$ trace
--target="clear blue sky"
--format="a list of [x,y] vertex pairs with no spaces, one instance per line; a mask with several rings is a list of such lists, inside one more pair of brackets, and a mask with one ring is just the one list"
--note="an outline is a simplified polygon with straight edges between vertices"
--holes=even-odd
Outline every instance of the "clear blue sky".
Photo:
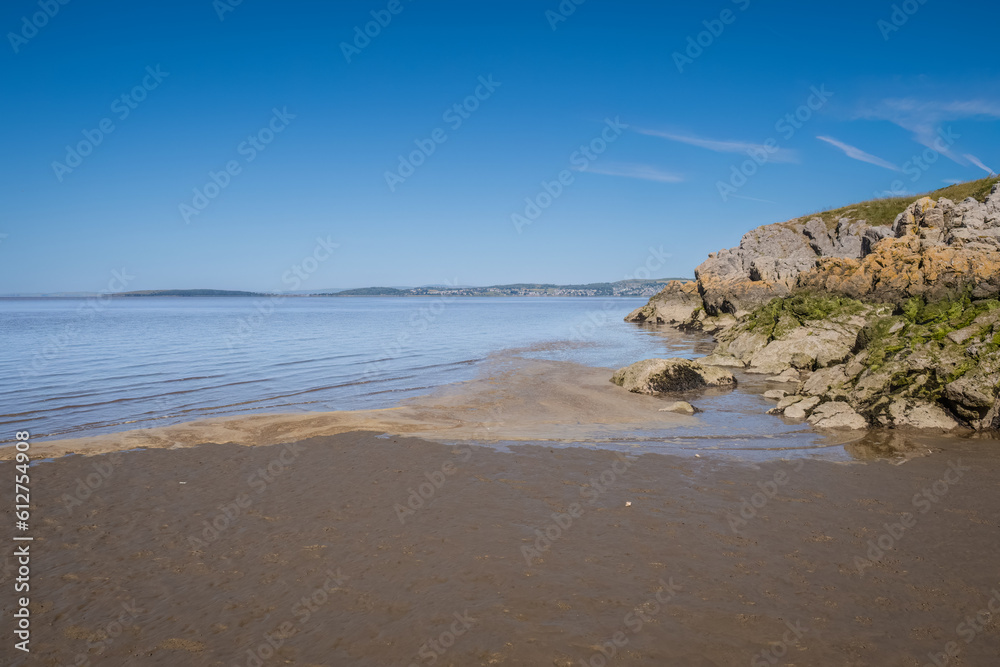
[[[751,0],[680,3],[585,0],[568,16],[556,15],[560,1],[297,0],[177,0],[167,2],[41,0],[54,16],[43,16],[38,0],[7,0],[0,11],[0,86],[4,136],[0,175],[0,293],[105,290],[115,270],[127,269],[129,289],[198,288],[271,290],[444,283],[483,284],[529,281],[572,283],[622,279],[646,263],[652,246],[670,255],[653,276],[690,275],[708,252],[732,246],[752,227],[859,200],[885,190],[926,191],[1000,169],[1000,79],[995,44],[1000,10],[995,2],[916,2],[893,18],[893,2],[849,1],[831,4]],[[530,225],[515,226],[511,220],[561,174],[572,181]],[[205,204],[194,195],[229,164],[238,172],[197,215],[183,215],[181,205]],[[768,156],[746,183],[722,196],[718,189],[748,157],[747,149]],[[435,151],[403,182],[385,177],[420,141]],[[315,261],[293,286],[287,273],[317,252],[317,237],[340,244],[328,260]],[[388,23],[366,44],[344,51],[374,13]],[[947,127],[952,133],[927,165],[913,163]],[[613,140],[592,160],[574,152],[602,136]],[[66,149],[102,136],[79,163]],[[778,122],[797,111],[807,118],[798,128]],[[463,115],[444,113],[479,92]],[[698,34],[703,45],[678,60]],[[606,118],[629,126],[611,131]],[[824,102],[812,89],[833,93]]]

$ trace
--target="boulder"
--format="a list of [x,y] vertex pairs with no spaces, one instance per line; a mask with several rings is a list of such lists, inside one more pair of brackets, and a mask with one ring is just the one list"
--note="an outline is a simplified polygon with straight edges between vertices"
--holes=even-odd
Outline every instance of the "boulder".
[[897,399],[891,403],[888,410],[895,426],[903,426],[921,429],[932,429],[946,431],[953,430],[959,426],[956,420],[949,415],[944,409],[937,405],[929,402],[904,399]]
[[714,354],[698,359],[698,363],[704,366],[709,366],[732,367],[741,368],[745,367],[745,363],[741,360],[729,355],[721,354]]
[[683,401],[679,401],[670,404],[665,407],[658,410],[660,412],[671,412],[683,414],[695,414],[696,410],[690,403]]
[[638,323],[661,324],[674,324],[690,320],[695,311],[703,307],[696,282],[671,281],[657,294],[651,298],[648,304],[632,312],[626,317],[625,321]]
[[817,428],[826,429],[867,429],[868,422],[847,403],[842,401],[832,401],[819,405],[809,416],[808,421]]
[[810,397],[793,403],[784,410],[784,416],[791,419],[805,419],[812,409],[819,405],[820,401],[819,397]]
[[804,382],[801,391],[804,394],[815,396],[821,396],[826,394],[832,390],[838,389],[848,382],[848,378],[845,372],[845,365],[841,364],[816,371]]
[[610,381],[634,393],[654,395],[671,392],[679,392],[712,387],[735,387],[736,381],[731,372],[719,367],[705,367],[694,361],[676,358],[669,359],[652,359],[641,361],[616,371]]
[[780,399],[775,409],[783,411],[790,406],[805,399],[807,397],[797,394],[787,395]]
[[770,343],[761,350],[753,355],[749,361],[748,372],[772,374],[779,373],[792,367],[793,358],[797,363],[797,367],[810,366],[821,368],[842,362],[849,357],[857,337],[857,332],[846,327],[818,323],[810,326],[795,328]]
[[791,383],[800,381],[800,375],[798,371],[792,368],[789,368],[778,375],[766,378],[768,382]]
[[763,397],[767,399],[775,400],[779,400],[785,397],[786,392],[782,390],[771,390],[764,392]]

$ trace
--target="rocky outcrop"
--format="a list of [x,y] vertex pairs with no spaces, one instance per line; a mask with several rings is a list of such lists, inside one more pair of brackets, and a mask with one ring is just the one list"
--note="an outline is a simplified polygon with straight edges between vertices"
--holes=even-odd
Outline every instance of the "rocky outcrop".
[[[797,420],[806,419],[819,428],[860,428],[864,425],[944,430],[963,427],[981,430],[1000,428],[1000,299],[975,300],[967,293],[958,299],[930,301],[916,296],[900,307],[889,304],[870,304],[839,298],[801,295],[773,302],[717,336],[719,343],[713,357],[729,356],[752,372],[782,371],[768,382],[782,382],[793,390],[768,412]],[[835,414],[823,407],[828,403],[838,404]]]
[[1000,183],[984,204],[970,198],[957,204],[945,198],[936,201],[925,197],[912,204],[897,217],[891,229],[892,235],[873,244],[868,252],[857,258],[820,258],[814,267],[798,277],[797,288],[840,294],[857,299],[899,303],[911,297],[920,296],[933,300],[947,297],[970,287],[974,296],[982,298],[1000,293]]
[[670,284],[648,304],[628,316],[630,321],[680,323],[711,331],[721,326],[715,319],[723,315],[742,316],[771,300],[803,290],[819,291],[864,300],[897,303],[915,295],[933,299],[953,294],[971,286],[976,296],[1000,294],[1000,184],[995,184],[983,203],[971,197],[957,203],[942,197],[936,201],[927,197],[917,200],[898,215],[892,225],[869,225],[866,220],[843,216],[835,221],[820,216],[763,226],[744,235],[739,246],[714,253],[695,270],[696,283]]
[[[961,186],[984,200],[922,197],[908,205],[890,225],[872,225],[848,215],[859,210],[877,213],[893,202],[874,202],[848,210],[832,224],[830,214],[762,227],[745,234],[738,247],[712,254],[696,271],[695,283],[671,283],[646,306],[629,315],[629,320],[671,324],[714,333],[719,346],[696,365],[702,370],[736,368],[769,375],[767,382],[781,382],[787,394],[770,413],[808,421],[819,428],[861,428],[866,425],[950,430],[955,428],[1000,429],[1000,184],[994,179]],[[656,366],[632,372],[635,390],[655,394],[658,377],[671,378],[674,388],[699,375],[672,365],[669,373]],[[690,386],[702,386],[702,380],[690,380]]]
[[651,298],[648,304],[630,313],[625,319],[629,322],[655,324],[675,324],[690,320],[696,310],[702,308],[702,303],[696,281],[671,281],[658,294]]
[[729,371],[715,367],[707,367],[693,361],[679,358],[670,359],[651,359],[638,362],[615,372],[611,379],[613,383],[633,393],[656,395],[666,393],[681,392],[712,387],[734,387],[737,381]]

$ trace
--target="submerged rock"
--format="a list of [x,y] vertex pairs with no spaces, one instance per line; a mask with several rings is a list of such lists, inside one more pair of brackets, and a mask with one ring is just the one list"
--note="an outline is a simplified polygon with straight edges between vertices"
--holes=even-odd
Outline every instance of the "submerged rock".
[[690,360],[675,358],[669,359],[652,359],[641,361],[616,371],[610,380],[615,384],[635,393],[654,395],[671,392],[680,392],[711,387],[735,387],[736,381],[731,372],[718,367],[706,367]]
[[695,414],[696,410],[690,403],[683,401],[679,401],[667,405],[667,406],[658,410],[660,412],[671,412],[683,414]]

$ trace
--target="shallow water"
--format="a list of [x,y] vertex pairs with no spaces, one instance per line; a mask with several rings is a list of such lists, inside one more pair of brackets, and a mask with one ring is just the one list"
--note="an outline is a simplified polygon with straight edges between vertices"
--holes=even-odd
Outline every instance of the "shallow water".
[[118,298],[104,302],[80,299],[0,299],[0,373],[8,380],[0,390],[0,424],[6,432],[28,429],[37,437],[75,437],[184,422],[206,417],[265,412],[326,411],[383,408],[449,383],[472,379],[481,363],[499,350],[517,348],[527,357],[566,360],[593,366],[617,367],[650,356],[698,356],[707,350],[705,339],[666,337],[621,321],[628,312],[645,303],[645,299],[544,298],[288,298],[276,301],[260,298]]

